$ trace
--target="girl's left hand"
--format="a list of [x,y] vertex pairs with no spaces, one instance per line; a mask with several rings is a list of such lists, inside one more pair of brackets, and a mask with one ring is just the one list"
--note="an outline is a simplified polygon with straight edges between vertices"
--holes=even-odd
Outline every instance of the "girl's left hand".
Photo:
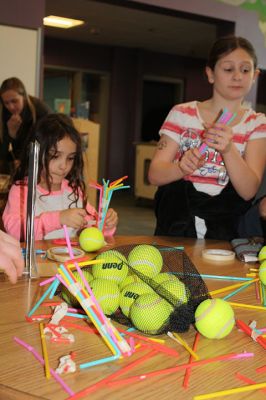
[[105,222],[105,227],[108,229],[112,229],[116,227],[118,223],[118,216],[116,212],[111,208],[107,211]]
[[218,151],[222,154],[223,154],[227,153],[230,149],[232,145],[232,140],[233,136],[232,129],[231,127],[224,124],[218,123],[217,123],[213,125],[211,124],[205,124],[206,130],[203,136],[204,136],[204,140],[208,146]]

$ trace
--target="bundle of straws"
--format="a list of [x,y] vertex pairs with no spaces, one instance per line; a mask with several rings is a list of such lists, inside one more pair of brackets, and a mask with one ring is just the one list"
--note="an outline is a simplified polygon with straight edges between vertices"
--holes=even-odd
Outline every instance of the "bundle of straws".
[[103,180],[103,184],[101,185],[96,182],[92,182],[91,181],[90,186],[95,188],[100,191],[99,192],[98,216],[97,223],[97,227],[101,230],[103,230],[106,216],[113,193],[115,191],[122,189],[127,189],[131,187],[129,186],[125,186],[122,182],[123,180],[127,178],[127,176],[124,176],[120,178],[110,183],[108,179],[107,182],[104,178]]

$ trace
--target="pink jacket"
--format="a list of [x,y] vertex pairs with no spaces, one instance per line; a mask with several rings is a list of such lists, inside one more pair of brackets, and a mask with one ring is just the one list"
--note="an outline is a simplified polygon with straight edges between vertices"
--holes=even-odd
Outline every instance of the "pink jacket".
[[[64,180],[61,186],[61,190],[52,192],[47,196],[43,195],[47,192],[39,186],[37,186],[36,194],[34,226],[35,240],[62,238],[64,237],[64,233],[62,225],[60,223],[60,211],[68,208],[68,206],[72,201],[69,196],[73,190],[68,185],[68,181]],[[26,240],[26,225],[27,203],[28,185],[17,185],[13,184],[10,190],[7,203],[3,215],[3,221],[6,232],[22,241]],[[86,218],[89,221],[94,221],[97,214],[95,208],[88,203],[86,207],[88,214]],[[115,229],[110,230],[104,230],[104,236],[110,236],[115,233]],[[68,228],[69,234],[72,237],[77,235],[77,231],[72,228]],[[79,198],[77,207],[82,207],[82,198]]]

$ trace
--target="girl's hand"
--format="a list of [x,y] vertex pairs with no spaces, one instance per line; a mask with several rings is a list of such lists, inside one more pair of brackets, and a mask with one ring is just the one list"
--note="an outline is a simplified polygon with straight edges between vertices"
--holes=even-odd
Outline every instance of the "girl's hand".
[[194,148],[187,151],[186,151],[180,160],[178,164],[180,168],[184,175],[184,176],[192,174],[195,170],[203,166],[205,162],[204,157],[199,151],[198,148]]
[[85,210],[81,208],[70,208],[72,209],[68,209],[60,211],[60,221],[61,225],[65,225],[72,228],[77,229],[82,229],[87,225],[86,218],[87,214]]
[[24,269],[24,262],[19,242],[14,238],[0,230],[0,269],[3,269],[7,276],[8,276],[11,283],[16,283],[17,278],[21,276]]
[[107,211],[105,222],[105,227],[108,229],[112,229],[116,227],[118,223],[118,216],[116,212],[111,208]]
[[217,123],[213,125],[209,124],[205,124],[206,128],[207,128],[205,133],[204,136],[205,141],[208,146],[218,151],[222,154],[223,154],[227,153],[230,149],[232,145],[232,140],[233,136],[232,129],[231,127],[224,124],[218,123]]
[[13,114],[9,119],[7,122],[8,132],[10,137],[11,136],[14,140],[16,137],[16,135],[22,123],[22,120],[19,114]]

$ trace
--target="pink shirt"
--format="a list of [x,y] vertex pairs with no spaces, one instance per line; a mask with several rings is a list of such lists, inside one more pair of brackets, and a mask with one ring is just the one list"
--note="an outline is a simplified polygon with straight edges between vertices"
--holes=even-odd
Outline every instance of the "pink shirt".
[[[37,185],[36,195],[34,227],[35,240],[64,238],[64,231],[62,226],[60,223],[60,211],[68,209],[74,198],[72,194],[72,190],[68,185],[68,180],[63,180],[60,191],[52,191],[48,196],[46,190]],[[24,241],[26,237],[26,222],[28,185],[19,185],[13,184],[10,190],[7,203],[3,215],[3,221],[6,232],[15,237],[19,240]],[[88,202],[86,208],[88,214],[86,218],[88,221],[94,221],[97,213],[95,209]],[[68,228],[69,237],[77,236],[77,230],[73,228]],[[74,208],[78,207],[83,208],[81,195],[77,203],[70,206]],[[104,232],[105,236],[110,236],[115,233],[115,229],[107,230],[105,228]]]

